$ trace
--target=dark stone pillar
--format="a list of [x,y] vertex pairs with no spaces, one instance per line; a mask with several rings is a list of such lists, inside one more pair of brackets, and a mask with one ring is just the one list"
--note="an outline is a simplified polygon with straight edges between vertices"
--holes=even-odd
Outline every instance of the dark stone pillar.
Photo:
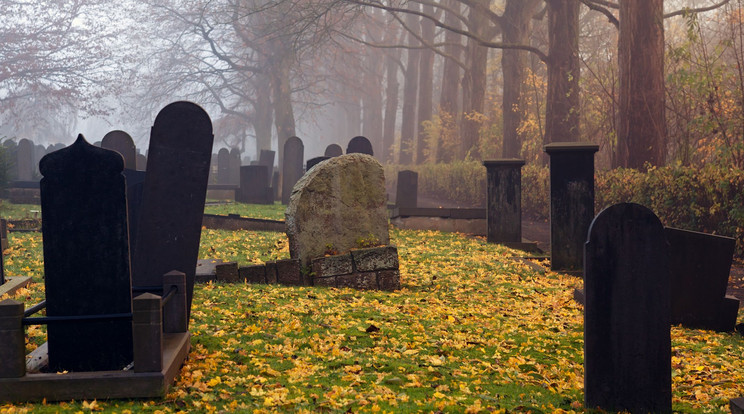
[[483,163],[487,170],[487,241],[491,243],[497,243],[512,242],[521,243],[522,239],[521,230],[521,169],[525,164],[525,160],[515,159],[500,159],[502,160],[484,161]]
[[175,333],[186,332],[188,328],[187,312],[186,277],[183,272],[172,271],[163,275],[163,295],[168,295],[171,290],[174,289],[173,295],[163,307],[163,331],[166,333]]
[[250,165],[248,166],[242,166],[240,172],[240,187],[237,189],[235,197],[236,201],[244,203],[263,204],[269,204],[273,203],[273,190],[266,185],[268,174],[268,170],[266,166],[260,165]]
[[418,173],[410,170],[398,171],[396,194],[396,207],[401,208],[417,208],[418,177]]
[[550,158],[550,211],[551,233],[551,269],[560,271],[579,272],[583,265],[583,249],[588,229],[594,215],[594,155],[598,149],[598,145],[576,142],[559,142],[546,145],[544,149]]
[[634,413],[671,412],[671,398],[670,279],[668,268],[667,244],[663,226],[653,212],[638,204],[620,203],[603,210],[591,224],[586,244],[585,283],[584,354],[585,374],[584,379],[585,405],[587,409],[600,408],[608,412],[627,411]]
[[282,204],[288,205],[293,188],[296,182],[301,178],[304,173],[303,167],[304,153],[304,146],[300,138],[296,137],[290,137],[285,143],[283,149],[283,155],[284,157],[282,167]]
[[150,293],[145,293],[136,297],[133,301],[133,310],[132,329],[134,341],[133,349],[134,359],[134,372],[161,372],[163,365],[163,331],[161,297]]
[[23,303],[11,299],[7,299],[0,302],[0,378],[17,378],[22,377],[26,374],[25,355],[25,337],[22,322],[24,311]]

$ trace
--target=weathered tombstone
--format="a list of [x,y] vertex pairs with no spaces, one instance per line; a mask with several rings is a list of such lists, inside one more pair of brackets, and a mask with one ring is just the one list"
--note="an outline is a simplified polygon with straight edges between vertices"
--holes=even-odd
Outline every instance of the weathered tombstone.
[[285,214],[290,255],[294,259],[300,259],[302,265],[309,266],[311,259],[321,256],[330,248],[341,253],[348,252],[351,248],[360,247],[360,239],[373,240],[375,245],[387,245],[389,241],[384,172],[381,165],[373,157],[363,154],[349,154],[332,158],[318,165],[302,177],[296,184]]
[[38,144],[34,146],[33,159],[33,176],[38,178],[39,174],[39,163],[41,158],[46,155],[46,148],[42,145]]
[[240,185],[235,194],[235,200],[242,203],[265,204],[269,204],[273,203],[273,189],[266,185],[268,173],[267,167],[262,165],[251,165],[247,166],[242,166],[240,170],[241,176]]
[[73,145],[45,156],[41,161],[41,197],[46,303],[47,316],[52,318],[100,316],[104,319],[79,320],[48,324],[49,366],[52,371],[87,371],[120,370],[133,360],[131,319],[125,318],[132,310],[125,179],[122,174],[123,160],[118,153],[92,146],[80,135]]
[[137,233],[136,251],[133,256],[133,285],[157,291],[155,287],[162,286],[163,275],[174,270],[185,273],[187,286],[187,309],[190,311],[199,245],[213,140],[212,125],[208,114],[199,106],[190,102],[181,101],[167,105],[156,117],[151,133],[140,223]]
[[736,240],[732,238],[667,227],[665,231],[670,251],[671,305],[672,323],[694,328],[722,331],[733,331],[736,324],[739,302],[736,298],[726,297],[729,275],[735,249]]
[[346,154],[357,153],[361,153],[373,156],[373,148],[371,142],[366,137],[362,136],[356,136],[350,140],[347,146]]
[[109,131],[102,139],[100,147],[118,152],[124,158],[124,167],[127,169],[136,170],[137,168],[136,160],[137,154],[134,142],[131,136],[126,132],[119,130]]
[[334,157],[338,156],[343,155],[343,150],[341,146],[337,144],[331,144],[326,147],[324,154],[324,156],[329,157]]
[[521,243],[522,239],[521,230],[521,169],[526,161],[518,159],[501,159],[503,160],[485,161],[483,163],[487,171],[487,241],[491,243],[497,243],[512,242]]
[[262,149],[259,154],[258,165],[263,165],[268,167],[269,171],[272,171],[274,167],[275,155],[275,151]]
[[310,159],[307,161],[305,171],[308,171],[321,162],[331,158],[332,157],[322,156],[318,156],[320,157],[315,157]]
[[32,181],[34,168],[33,160],[34,144],[29,140],[24,138],[19,141],[17,149],[17,157],[18,181]]
[[221,148],[218,153],[217,158],[217,163],[218,167],[217,174],[217,184],[230,184],[230,157],[229,150],[225,148]]
[[304,146],[300,138],[296,137],[289,137],[284,145],[283,152],[284,158],[282,168],[282,204],[288,204],[295,183],[303,176]]
[[418,181],[418,173],[410,170],[404,170],[398,172],[396,192],[396,207],[401,208],[417,208]]
[[594,154],[598,149],[598,145],[576,142],[557,142],[546,145],[544,149],[550,158],[550,213],[551,235],[551,269],[560,271],[579,272],[583,265],[583,244],[586,238],[587,231],[594,215]]
[[671,384],[670,289],[666,238],[662,224],[651,210],[637,204],[624,203],[614,205],[602,211],[592,222],[585,248],[585,271],[584,362],[585,366],[584,385],[586,409],[598,408],[606,411],[655,412],[671,412]]
[[17,157],[18,147],[14,140],[7,140],[3,142],[5,154],[5,158],[9,161],[8,170],[8,176],[10,180],[18,180],[18,166]]
[[240,151],[236,148],[232,148],[230,151],[230,158],[229,163],[230,175],[229,184],[239,184],[240,180],[240,172],[241,162]]

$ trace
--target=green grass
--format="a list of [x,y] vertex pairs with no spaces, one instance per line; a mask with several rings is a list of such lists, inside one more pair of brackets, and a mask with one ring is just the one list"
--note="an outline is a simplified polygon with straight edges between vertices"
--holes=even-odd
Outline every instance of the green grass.
[[284,212],[287,207],[278,202],[269,205],[237,203],[238,202],[229,202],[231,203],[216,205],[207,205],[204,212],[207,214],[214,214],[221,215],[236,214],[245,217],[276,220],[284,220]]
[[[395,292],[242,284],[205,284],[196,286],[191,320],[192,351],[173,389],[163,401],[84,401],[42,404],[0,405],[0,412],[71,412],[101,410],[108,412],[409,412],[530,412],[583,411],[583,310],[572,299],[572,289],[581,285],[580,279],[525,265],[516,251],[457,234],[428,231],[391,230],[391,240],[399,249],[402,290]],[[728,399],[744,395],[744,349],[740,335],[672,328],[674,411],[687,412],[728,412]],[[285,235],[277,233],[203,231],[200,258],[213,257],[252,263],[288,256]],[[30,305],[44,296],[40,234],[12,232],[6,263],[9,274],[31,274],[37,283],[15,296]],[[44,329],[29,330],[29,351],[43,341]],[[237,214],[254,216],[248,205]]]
[[39,205],[23,204],[15,204],[11,203],[6,200],[0,200],[0,217],[12,220],[29,219],[41,219],[41,208]]

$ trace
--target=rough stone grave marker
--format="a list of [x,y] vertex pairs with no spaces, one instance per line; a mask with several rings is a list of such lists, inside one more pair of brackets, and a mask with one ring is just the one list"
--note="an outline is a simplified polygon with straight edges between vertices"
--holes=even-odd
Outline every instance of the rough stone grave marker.
[[671,305],[672,323],[694,328],[724,331],[733,331],[736,324],[739,302],[736,298],[726,297],[729,275],[735,248],[736,240],[732,238],[667,227],[665,231],[670,250]]
[[309,266],[311,259],[321,256],[331,247],[340,253],[348,252],[352,248],[359,247],[360,238],[373,239],[378,245],[387,245],[389,241],[384,175],[382,167],[373,157],[363,154],[349,154],[329,159],[307,173],[298,181],[285,214],[289,242],[290,256],[294,259],[300,259],[302,265]]
[[33,176],[34,167],[33,162],[34,144],[29,140],[24,138],[19,141],[17,149],[17,166],[18,174],[17,179],[20,181],[31,181]]
[[[125,180],[122,174],[123,160],[118,153],[92,146],[80,135],[73,145],[45,156],[41,161],[41,196],[44,261],[47,317],[129,314],[132,309]],[[121,369],[132,361],[132,336],[131,319],[121,318],[51,323],[47,326],[49,349],[49,366],[52,371],[96,371]]]
[[187,288],[187,309],[190,311],[198,253],[213,141],[212,125],[208,114],[199,106],[190,102],[180,101],[168,105],[158,114],[152,127],[148,154],[147,173],[144,185],[142,207],[133,264],[133,284],[137,286],[150,287],[162,286],[163,275],[174,270],[185,273]]
[[131,136],[124,131],[119,130],[115,130],[107,133],[103,138],[101,142],[101,147],[118,152],[124,159],[124,166],[126,169],[137,170],[137,156],[135,144]]
[[585,271],[584,360],[585,372],[584,381],[585,407],[592,409],[598,407],[605,411],[656,412],[671,412],[671,388],[670,289],[666,240],[663,226],[653,212],[637,204],[624,203],[614,205],[602,211],[591,224],[585,248]]
[[366,137],[362,136],[356,136],[350,140],[347,146],[346,154],[357,153],[361,153],[373,156],[373,148],[371,142]]
[[343,155],[343,150],[341,146],[337,144],[331,144],[326,147],[324,154],[324,156],[329,157],[334,157],[338,156]]
[[282,204],[288,204],[295,183],[303,176],[304,146],[300,138],[296,137],[289,137],[285,143],[283,152],[284,158],[282,168]]
[[229,150],[225,148],[221,148],[218,152],[217,157],[217,184],[230,184],[230,157]]
[[401,208],[417,208],[418,181],[418,172],[409,170],[398,171],[396,191],[396,207]]

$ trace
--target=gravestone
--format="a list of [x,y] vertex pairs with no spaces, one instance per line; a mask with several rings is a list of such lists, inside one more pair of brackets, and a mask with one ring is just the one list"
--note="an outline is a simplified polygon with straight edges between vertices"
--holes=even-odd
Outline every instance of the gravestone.
[[356,136],[350,140],[347,146],[346,154],[357,153],[367,154],[368,155],[373,156],[373,148],[371,142],[366,137],[362,136]]
[[670,251],[671,305],[672,323],[684,325],[691,328],[706,329],[721,331],[733,331],[736,324],[739,302],[736,298],[726,296],[730,270],[737,241],[732,238],[667,227],[665,231]]
[[304,146],[300,138],[296,137],[289,137],[284,145],[283,152],[284,158],[282,168],[282,204],[288,205],[294,185],[304,174],[303,166],[304,156]]
[[129,237],[129,247],[131,254],[136,250],[137,234],[139,227],[143,201],[144,184],[147,172],[129,169],[124,169],[123,173],[126,179]]
[[238,185],[240,181],[240,172],[241,162],[240,151],[236,148],[232,148],[230,151],[230,158],[229,162],[230,176],[229,183],[232,184]]
[[318,156],[320,157],[315,157],[310,159],[307,161],[305,171],[308,171],[316,165],[325,160],[332,158],[333,157],[322,156]]
[[[64,317],[131,314],[132,307],[125,182],[122,157],[115,152],[91,146],[81,134],[71,146],[45,156],[41,161],[41,197],[46,303],[47,317]],[[120,370],[133,360],[131,319],[117,317],[113,319],[68,321],[64,323],[49,323],[47,327],[49,355],[49,366],[52,371],[89,371]]]
[[666,238],[662,224],[651,210],[637,204],[623,203],[614,205],[602,211],[591,224],[586,244],[584,277],[585,281],[584,352],[585,373],[584,377],[585,407],[589,409],[600,408],[606,411],[655,412],[671,412],[671,386],[670,289]]
[[18,181],[32,181],[34,168],[33,158],[34,146],[30,140],[24,138],[19,141],[16,156],[17,156],[16,161],[18,176],[17,177]]
[[501,159],[503,160],[485,161],[483,163],[487,171],[487,241],[491,243],[499,243],[512,242],[521,243],[522,239],[521,230],[521,169],[526,161],[518,159]]
[[551,236],[551,269],[568,272],[579,272],[583,265],[583,245],[586,239],[587,231],[594,215],[594,154],[598,149],[598,145],[576,142],[557,142],[546,145],[544,149],[550,158],[550,214]]
[[185,273],[187,288],[187,308],[190,312],[201,230],[213,140],[212,125],[208,114],[199,106],[190,102],[180,101],[168,105],[158,113],[151,131],[147,168],[147,174],[144,184],[142,208],[137,236],[136,247],[133,257],[133,285],[152,288],[153,293],[159,290],[155,287],[162,286],[163,275],[174,270]]
[[274,167],[275,157],[275,151],[262,149],[259,154],[259,157],[257,165],[263,165],[267,167],[269,171],[273,171]]
[[33,159],[33,177],[39,177],[39,168],[38,168],[40,160],[45,156],[47,152],[45,146],[38,144],[34,146]]
[[344,253],[355,247],[360,247],[360,239],[373,240],[375,245],[387,245],[389,241],[384,172],[381,165],[373,157],[363,154],[349,154],[332,158],[318,165],[302,177],[296,184],[285,213],[290,254],[293,259],[300,259],[302,265],[309,266],[311,259],[321,256],[330,248],[340,253]]
[[331,144],[326,147],[324,154],[324,156],[329,157],[334,157],[338,156],[343,155],[343,150],[341,146],[337,144]]
[[240,170],[241,175],[240,180],[240,185],[235,194],[235,199],[237,202],[257,204],[269,204],[273,203],[273,189],[267,186],[266,183],[268,180],[268,167],[261,165],[250,165],[246,166],[242,166]]
[[398,171],[398,175],[396,191],[396,207],[401,208],[417,208],[418,180],[418,173],[410,170]]
[[18,145],[12,140],[7,140],[3,142],[5,156],[9,163],[8,168],[8,178],[11,180],[18,180],[18,163],[17,159]]
[[136,170],[141,171],[145,171],[146,169],[147,162],[147,158],[144,154],[138,153],[137,152],[136,159]]
[[229,184],[231,175],[230,170],[230,157],[229,150],[225,148],[221,148],[218,152],[217,159],[217,184]]
[[134,142],[131,136],[126,132],[119,130],[115,130],[108,133],[102,138],[101,147],[118,152],[124,158],[124,166],[126,169],[137,170],[136,150]]

